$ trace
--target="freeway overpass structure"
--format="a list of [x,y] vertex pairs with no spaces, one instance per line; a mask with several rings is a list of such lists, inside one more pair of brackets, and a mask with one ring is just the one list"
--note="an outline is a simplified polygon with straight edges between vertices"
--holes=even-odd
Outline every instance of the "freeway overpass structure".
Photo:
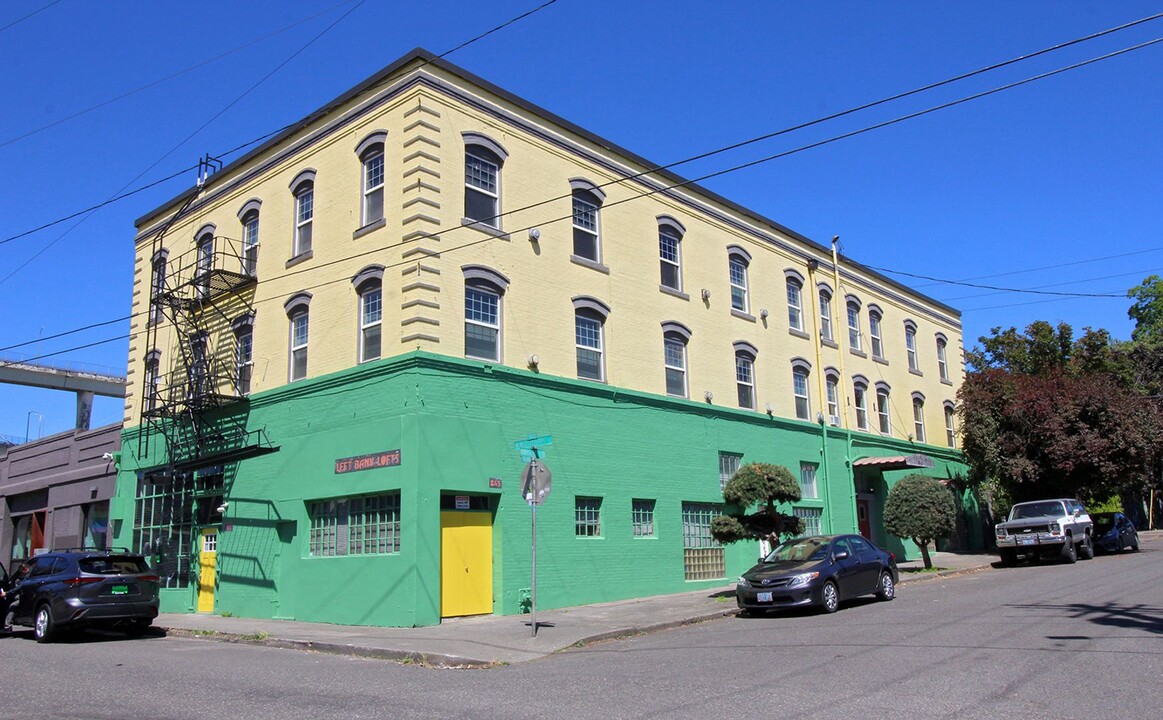
[[0,383],[12,384],[72,392],[76,393],[76,429],[89,430],[94,396],[125,398],[126,390],[126,377],[73,366],[51,366],[27,361],[0,358]]

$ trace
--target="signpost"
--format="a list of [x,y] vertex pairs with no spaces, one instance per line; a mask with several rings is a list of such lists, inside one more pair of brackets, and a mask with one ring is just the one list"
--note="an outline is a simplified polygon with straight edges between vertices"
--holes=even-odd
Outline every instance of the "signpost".
[[541,453],[540,446],[552,444],[552,436],[537,437],[529,436],[526,440],[514,442],[514,448],[521,452],[523,459],[527,452],[531,457],[521,475],[521,495],[531,507],[532,530],[531,610],[532,637],[536,637],[538,625],[536,618],[536,511],[538,506],[543,503],[550,493],[552,474],[546,465],[539,460]]

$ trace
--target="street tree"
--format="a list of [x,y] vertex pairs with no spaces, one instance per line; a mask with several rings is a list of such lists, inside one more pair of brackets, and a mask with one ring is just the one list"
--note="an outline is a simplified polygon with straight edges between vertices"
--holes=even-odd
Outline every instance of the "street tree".
[[777,505],[800,501],[801,493],[798,481],[787,467],[764,463],[748,463],[740,467],[726,484],[722,494],[728,506],[728,513],[712,518],[711,534],[718,541],[725,544],[748,540],[766,540],[774,546],[781,536],[793,536],[802,532],[802,521],[797,517],[780,512]]
[[912,539],[921,551],[925,569],[931,569],[932,563],[928,548],[929,543],[948,536],[955,528],[956,508],[953,496],[949,489],[935,479],[920,475],[909,475],[896,483],[889,492],[884,509],[884,523],[886,531],[897,537]]
[[1128,297],[1135,301],[1128,311],[1128,316],[1137,323],[1132,332],[1132,341],[1152,341],[1156,343],[1163,343],[1163,278],[1157,275],[1150,275],[1139,285],[1128,291]]

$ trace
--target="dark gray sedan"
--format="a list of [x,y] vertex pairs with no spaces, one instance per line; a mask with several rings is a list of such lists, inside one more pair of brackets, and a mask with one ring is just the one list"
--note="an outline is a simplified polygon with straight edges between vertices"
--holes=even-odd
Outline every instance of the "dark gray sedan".
[[1116,553],[1121,551],[1125,548],[1131,548],[1134,552],[1139,550],[1139,541],[1137,532],[1132,522],[1121,512],[1090,513],[1094,529],[1093,533],[1095,549],[1100,551]]
[[739,578],[736,589],[737,605],[750,613],[760,613],[772,609],[805,606],[817,606],[829,613],[836,611],[842,601],[870,593],[885,601],[895,598],[895,587],[899,577],[894,555],[878,548],[859,535],[801,537],[782,543]]

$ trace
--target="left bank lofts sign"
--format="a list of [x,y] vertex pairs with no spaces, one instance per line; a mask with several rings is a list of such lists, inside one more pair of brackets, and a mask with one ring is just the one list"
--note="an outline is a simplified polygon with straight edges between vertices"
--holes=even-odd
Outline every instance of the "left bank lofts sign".
[[384,451],[359,456],[337,459],[335,463],[335,474],[339,474],[401,465],[401,452],[398,448],[394,450]]

